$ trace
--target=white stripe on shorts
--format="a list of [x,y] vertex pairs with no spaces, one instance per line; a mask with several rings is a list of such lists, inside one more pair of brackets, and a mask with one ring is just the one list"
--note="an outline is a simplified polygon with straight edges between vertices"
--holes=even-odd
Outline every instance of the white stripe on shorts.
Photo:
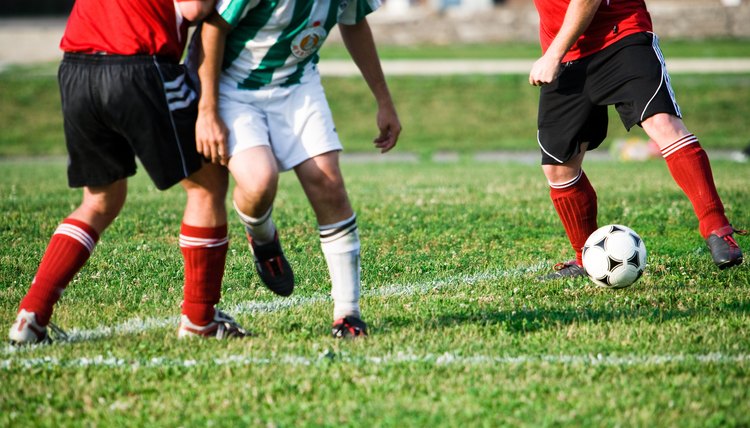
[[659,85],[652,96],[646,104],[640,116],[640,121],[643,121],[647,110],[651,102],[657,95],[663,85],[665,85],[669,93],[677,116],[682,117],[680,109],[676,101],[676,97],[672,88],[668,72],[667,72],[665,60],[662,52],[659,46],[659,40],[657,35],[652,32],[652,48],[661,65],[661,70],[662,78]]

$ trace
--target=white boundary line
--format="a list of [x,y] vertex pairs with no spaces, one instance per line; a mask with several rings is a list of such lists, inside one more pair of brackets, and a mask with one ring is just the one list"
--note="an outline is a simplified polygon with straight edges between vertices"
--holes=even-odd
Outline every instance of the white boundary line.
[[336,355],[327,352],[314,357],[298,355],[274,355],[270,357],[257,357],[245,355],[233,355],[225,357],[200,360],[159,357],[148,359],[126,359],[100,355],[76,358],[67,360],[51,357],[23,359],[10,359],[0,360],[0,370],[43,368],[79,369],[93,367],[135,369],[161,369],[167,367],[189,368],[194,367],[212,367],[225,366],[240,367],[270,365],[299,366],[310,366],[333,363],[338,363],[361,366],[373,365],[378,366],[420,364],[434,366],[505,366],[535,364],[546,364],[568,366],[598,366],[613,367],[636,366],[659,366],[673,364],[742,364],[750,362],[750,354],[729,355],[721,353],[693,354],[629,355],[521,355],[517,356],[463,355],[453,353],[435,354],[410,354],[406,353],[388,354],[381,356],[351,356],[347,354]]
[[[508,270],[493,270],[475,274],[455,276],[422,283],[404,284],[394,284],[379,288],[370,289],[363,293],[363,297],[382,297],[419,294],[432,290],[440,289],[452,285],[474,284],[480,281],[489,281],[503,278],[520,276],[526,273],[536,271],[546,266],[544,263],[529,267],[519,267]],[[177,316],[156,318],[134,318],[113,326],[102,326],[86,330],[71,329],[67,331],[68,337],[67,341],[56,341],[57,344],[96,340],[117,336],[134,335],[157,329],[176,328],[179,321]],[[300,298],[295,296],[267,301],[252,301],[241,303],[225,309],[231,315],[242,314],[274,313],[296,307],[327,302],[331,299],[327,294]],[[2,353],[10,354],[38,348],[36,346],[18,347],[7,345]]]

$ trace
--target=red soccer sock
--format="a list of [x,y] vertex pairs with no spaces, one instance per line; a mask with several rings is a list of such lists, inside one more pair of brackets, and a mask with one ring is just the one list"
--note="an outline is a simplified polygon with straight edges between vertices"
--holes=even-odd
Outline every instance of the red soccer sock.
[[221,288],[228,246],[227,225],[216,227],[196,227],[187,225],[183,223],[181,228],[180,245],[184,260],[185,267],[184,300],[182,306],[182,313],[188,317],[192,323],[201,326],[206,325],[213,320],[215,311],[214,306],[220,301]]
[[78,220],[67,218],[57,228],[51,238],[29,290],[19,306],[19,310],[24,309],[29,312],[34,312],[38,323],[43,326],[47,325],[52,314],[54,305],[60,298],[64,290],[75,275],[88,260],[99,238],[98,233],[90,226]]
[[662,154],[673,178],[689,199],[693,206],[694,211],[699,221],[699,230],[704,239],[713,231],[729,225],[729,222],[725,215],[724,208],[715,186],[709,161],[697,138],[692,133],[682,137],[662,150]]
[[576,253],[576,261],[582,266],[582,249],[587,239],[597,228],[597,196],[585,173],[581,171],[578,177],[565,183],[556,184],[550,183],[550,196],[572,246]]

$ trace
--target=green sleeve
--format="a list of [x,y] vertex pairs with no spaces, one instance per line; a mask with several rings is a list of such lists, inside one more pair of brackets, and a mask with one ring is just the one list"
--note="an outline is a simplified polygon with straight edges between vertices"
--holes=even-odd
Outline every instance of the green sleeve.
[[260,0],[217,0],[216,8],[221,17],[232,27],[236,27],[241,20],[246,16],[249,10],[257,6],[260,2]]
[[[348,25],[352,25],[357,23],[364,19],[368,15],[380,7],[382,3],[381,0],[349,0],[344,8],[339,11],[338,18],[338,23]],[[346,0],[342,0],[342,3],[347,1]]]

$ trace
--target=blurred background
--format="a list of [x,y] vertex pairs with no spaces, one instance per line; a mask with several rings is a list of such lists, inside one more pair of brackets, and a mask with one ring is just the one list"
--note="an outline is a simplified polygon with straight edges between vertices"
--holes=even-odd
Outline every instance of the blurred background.
[[[535,151],[535,118],[537,107],[537,89],[527,84],[528,69],[541,52],[538,40],[538,16],[532,0],[384,0],[383,6],[368,17],[388,79],[406,129],[398,150],[444,160],[443,153],[471,153],[488,160],[498,150]],[[708,147],[733,153],[743,149],[750,153],[748,138],[750,128],[750,0],[646,0],[659,37],[682,110],[687,113],[691,128]],[[74,0],[0,0],[0,119],[0,156],[65,155],[55,73],[62,54],[58,46]],[[373,104],[360,102],[371,97],[334,28],[321,52],[321,66],[331,107],[336,116],[351,118],[341,132],[349,153],[371,151]],[[637,148],[640,157],[650,157],[645,138],[637,129],[628,134],[612,116],[607,147]],[[634,138],[638,144],[624,144]]]
[[[538,17],[532,0],[384,0],[384,6],[370,17],[370,21],[379,44],[437,44],[441,45],[514,41],[533,42],[537,40]],[[65,19],[75,0],[1,0],[0,5],[0,61],[11,62],[22,60],[32,60],[57,55],[56,45],[63,28]],[[690,39],[723,38],[741,38],[750,40],[750,0],[648,0],[648,5],[654,21],[656,32],[663,38]],[[41,42],[41,46],[32,50],[32,43]],[[338,40],[336,34],[332,34],[331,40]]]

